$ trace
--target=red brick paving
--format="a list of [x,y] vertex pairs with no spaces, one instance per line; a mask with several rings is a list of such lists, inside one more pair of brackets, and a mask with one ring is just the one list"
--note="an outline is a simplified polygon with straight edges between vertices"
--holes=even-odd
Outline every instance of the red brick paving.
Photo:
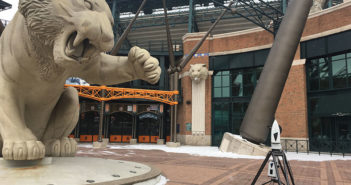
[[[243,185],[250,184],[263,160],[243,159],[220,158],[212,157],[204,157],[185,154],[173,153],[169,153],[159,150],[116,149],[97,149],[81,147],[78,156],[96,157],[132,161],[148,164],[160,169],[165,177],[170,180],[166,185],[230,185]],[[351,185],[351,161],[342,161],[337,161],[312,162],[300,161],[290,161],[292,168],[296,185]],[[256,184],[261,184],[269,180],[266,169],[265,168]]]

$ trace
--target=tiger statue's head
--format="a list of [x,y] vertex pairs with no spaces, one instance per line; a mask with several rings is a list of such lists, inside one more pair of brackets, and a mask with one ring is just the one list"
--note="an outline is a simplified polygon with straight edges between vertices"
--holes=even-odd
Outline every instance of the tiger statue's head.
[[41,67],[41,71],[45,77],[53,69],[74,67],[76,65],[83,64],[90,61],[100,53],[110,51],[114,44],[114,37],[112,29],[113,23],[113,18],[108,5],[104,0],[19,0],[19,11],[24,17],[30,39]]
[[206,80],[208,76],[208,69],[207,69],[205,64],[192,64],[194,65],[190,65],[189,75],[192,80],[197,83],[201,81],[202,80]]

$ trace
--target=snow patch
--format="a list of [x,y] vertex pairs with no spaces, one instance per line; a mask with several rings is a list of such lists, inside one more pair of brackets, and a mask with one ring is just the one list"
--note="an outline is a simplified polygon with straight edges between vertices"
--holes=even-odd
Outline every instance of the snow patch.
[[[165,145],[143,144],[131,145],[117,145],[108,145],[109,149],[128,149],[151,150],[160,150],[165,152],[174,153],[180,153],[189,154],[195,156],[215,157],[224,158],[232,158],[237,159],[241,158],[250,159],[264,159],[264,156],[258,156],[242,155],[226,152],[221,152],[218,147],[204,146],[188,146],[172,147],[168,147]],[[334,155],[332,156],[329,154],[321,154],[321,155],[314,153],[301,153],[287,152],[286,155],[288,160],[309,161],[319,161],[342,160],[351,160],[351,156]],[[92,148],[92,145],[84,144],[83,145],[79,144],[79,147]],[[132,154],[133,153],[128,153],[125,155]],[[81,154],[81,151],[77,152]],[[89,153],[92,151],[90,149]]]
[[163,185],[168,184],[166,183],[170,180],[165,177],[161,175],[160,177],[160,181],[155,185]]

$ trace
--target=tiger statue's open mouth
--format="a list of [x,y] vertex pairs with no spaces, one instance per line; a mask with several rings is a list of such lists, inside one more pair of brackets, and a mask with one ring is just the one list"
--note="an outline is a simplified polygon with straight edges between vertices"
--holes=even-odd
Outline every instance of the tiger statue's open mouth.
[[77,61],[81,61],[88,58],[92,56],[96,50],[95,46],[91,44],[90,43],[89,39],[86,38],[76,32],[73,32],[69,37],[66,43],[64,51],[65,51],[65,55],[70,58]]

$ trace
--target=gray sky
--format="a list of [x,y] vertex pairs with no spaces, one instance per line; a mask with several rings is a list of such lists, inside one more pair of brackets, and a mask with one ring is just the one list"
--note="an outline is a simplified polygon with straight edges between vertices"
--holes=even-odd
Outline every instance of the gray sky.
[[12,4],[12,9],[7,10],[3,11],[0,12],[0,19],[9,20],[11,20],[16,12],[18,7],[18,0],[2,0],[10,4]]

